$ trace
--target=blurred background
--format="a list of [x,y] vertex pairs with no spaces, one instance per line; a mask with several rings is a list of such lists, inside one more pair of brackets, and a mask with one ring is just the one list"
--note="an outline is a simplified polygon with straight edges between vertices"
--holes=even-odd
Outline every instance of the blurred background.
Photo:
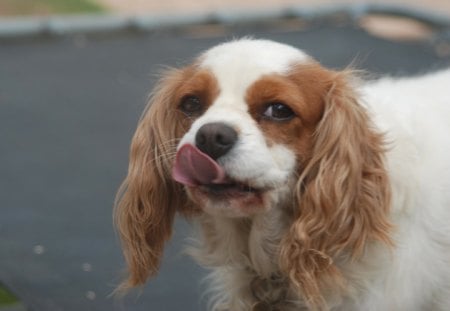
[[263,1],[253,0],[244,1],[234,0],[168,0],[164,1],[150,0],[36,0],[1,0],[0,5],[0,14],[4,16],[27,15],[37,15],[85,13],[96,13],[103,12],[125,14],[168,13],[168,14],[180,12],[186,13],[201,12],[212,12],[216,10],[231,9],[249,9],[251,10],[265,8],[267,9],[302,5],[301,6],[307,7],[326,6],[340,4],[377,4],[402,6],[415,8],[421,10],[433,11],[443,13],[450,14],[450,2],[446,0],[380,0],[376,1],[350,0],[267,0]]
[[129,143],[152,86],[163,66],[181,66],[205,49],[225,40],[245,36],[272,39],[299,47],[327,66],[340,69],[351,63],[374,75],[416,75],[450,66],[450,0],[335,1],[331,0],[215,0],[0,0],[0,311],[109,310],[206,310],[205,285],[201,282],[207,271],[193,263],[182,251],[192,226],[181,219],[177,219],[172,240],[168,245],[160,274],[141,290],[119,300],[111,295],[123,276],[124,264],[118,239],[112,224],[112,209],[115,193],[127,171]]

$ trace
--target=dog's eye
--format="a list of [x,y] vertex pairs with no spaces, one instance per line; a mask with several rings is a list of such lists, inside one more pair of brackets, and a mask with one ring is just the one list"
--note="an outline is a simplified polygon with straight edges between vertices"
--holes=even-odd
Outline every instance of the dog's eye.
[[180,103],[179,108],[182,112],[188,116],[191,116],[199,114],[202,112],[203,108],[202,102],[200,98],[196,96],[192,95],[188,95],[188,96],[183,97]]
[[277,103],[273,103],[269,104],[263,114],[266,119],[269,119],[277,121],[286,121],[292,119],[295,115],[291,108],[286,105],[282,103],[276,102]]

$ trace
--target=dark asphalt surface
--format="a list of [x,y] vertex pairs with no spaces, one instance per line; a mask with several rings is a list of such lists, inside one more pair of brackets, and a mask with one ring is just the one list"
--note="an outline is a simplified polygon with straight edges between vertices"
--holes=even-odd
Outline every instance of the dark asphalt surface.
[[120,310],[138,311],[143,310],[203,310],[201,278],[206,273],[181,252],[184,238],[188,237],[189,226],[183,220],[177,223],[175,237],[166,250],[166,256],[160,275],[145,287],[140,295],[136,293],[122,301],[109,297],[119,280],[124,266],[117,237],[113,231],[111,214],[115,192],[126,173],[129,142],[157,72],[165,65],[176,66],[184,64],[201,51],[224,40],[245,35],[276,40],[302,48],[327,66],[342,68],[356,59],[355,66],[376,73],[389,73],[398,75],[415,74],[450,65],[450,56],[438,57],[435,46],[429,42],[415,43],[395,43],[372,37],[352,26],[316,25],[301,31],[275,31],[270,27],[247,27],[237,28],[216,37],[202,37],[200,33],[177,33],[161,31],[150,34],[128,34],[94,37],[73,36],[54,39],[0,42],[0,281],[13,290],[31,310],[41,311]]

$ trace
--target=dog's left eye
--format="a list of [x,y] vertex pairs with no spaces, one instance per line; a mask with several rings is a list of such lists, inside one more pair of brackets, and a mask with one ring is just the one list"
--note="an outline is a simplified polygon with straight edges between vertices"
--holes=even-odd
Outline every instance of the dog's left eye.
[[295,115],[291,108],[286,105],[282,103],[273,103],[269,104],[263,114],[265,118],[277,121],[286,121],[292,119]]

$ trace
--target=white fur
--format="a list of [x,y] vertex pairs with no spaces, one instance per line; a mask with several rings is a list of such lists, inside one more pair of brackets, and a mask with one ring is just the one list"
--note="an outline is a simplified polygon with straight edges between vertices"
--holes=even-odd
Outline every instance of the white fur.
[[392,219],[395,225],[394,243],[396,247],[392,255],[388,254],[376,264],[376,275],[367,285],[367,293],[360,297],[359,310],[450,310],[450,124],[450,69],[420,77],[398,79],[386,78],[366,85],[362,90],[363,99],[372,111],[372,116],[379,128],[386,134],[390,147],[387,157],[387,163],[393,192]]
[[[345,277],[351,282],[348,296],[329,295],[330,310],[378,310],[389,311],[450,310],[450,69],[420,77],[398,79],[386,78],[362,86],[358,92],[378,129],[386,134],[389,144],[387,163],[393,196],[390,218],[394,224],[393,237],[395,248],[391,251],[381,245],[374,245],[361,260],[341,266]],[[219,162],[229,175],[237,179],[249,181],[258,186],[274,185],[279,189],[272,192],[265,213],[257,214],[251,219],[227,218],[222,215],[203,215],[199,222],[210,229],[208,238],[215,241],[212,249],[199,248],[191,252],[201,263],[212,268],[213,289],[216,293],[212,310],[246,311],[251,309],[252,297],[249,286],[256,273],[266,278],[278,270],[276,259],[277,246],[288,224],[288,212],[275,208],[290,199],[290,189],[295,160],[294,153],[281,145],[268,146],[256,124],[248,113],[244,97],[245,91],[252,83],[265,74],[285,72],[293,62],[307,62],[311,59],[302,52],[291,47],[267,41],[241,40],[217,46],[201,56],[201,65],[211,70],[220,84],[220,95],[209,110],[195,122],[180,144],[193,143],[196,132],[201,125],[215,121],[225,122],[238,127],[241,135],[238,145]],[[294,292],[289,291],[286,298],[296,302],[296,306],[283,311],[304,310],[304,304]],[[258,155],[254,158],[254,150],[258,150]]]

